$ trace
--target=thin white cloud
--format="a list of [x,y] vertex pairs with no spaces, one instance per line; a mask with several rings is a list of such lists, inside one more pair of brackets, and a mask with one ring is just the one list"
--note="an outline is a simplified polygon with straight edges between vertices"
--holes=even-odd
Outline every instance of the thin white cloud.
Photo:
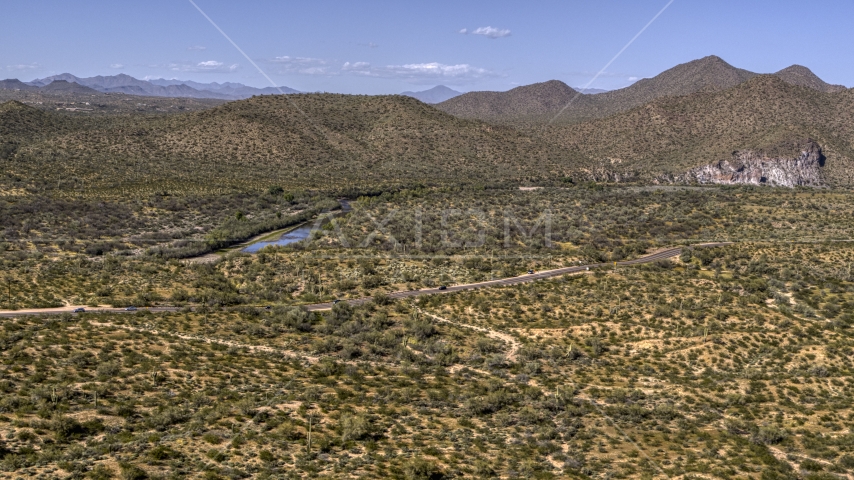
[[416,63],[400,65],[374,66],[367,62],[346,62],[342,67],[341,71],[352,74],[381,78],[401,79],[413,83],[429,83],[446,81],[450,83],[459,84],[468,83],[485,78],[501,76],[496,73],[486,69],[466,64],[448,65],[435,62],[427,63]]
[[236,72],[238,68],[238,64],[226,64],[223,62],[213,60],[198,62],[175,62],[163,65],[151,65],[152,68],[164,68],[174,72],[214,73],[231,73]]
[[496,39],[511,36],[512,32],[508,29],[503,29],[497,28],[490,26],[485,27],[481,27],[471,30],[464,28],[458,31],[458,33],[463,34],[469,34],[485,36],[492,39]]
[[335,74],[328,61],[316,58],[306,57],[278,56],[266,62],[276,65],[280,74],[326,75]]
[[226,65],[222,62],[212,60],[208,61],[199,62],[196,66],[197,71],[207,71],[224,73],[225,72],[235,72],[238,66],[237,64]]
[[35,70],[41,68],[41,64],[35,63],[27,64],[7,65],[6,69],[20,71]]
[[361,61],[340,63],[334,60],[310,57],[305,57],[285,55],[263,60],[278,74],[285,75],[295,74],[302,75],[331,77],[345,74],[379,78],[399,79],[416,84],[426,84],[438,82],[452,83],[458,85],[469,83],[485,78],[503,76],[487,69],[465,64],[448,65],[436,62],[428,63],[413,63],[398,65],[375,66],[368,62]]
[[206,48],[205,46],[195,45],[193,46],[187,47],[187,50],[194,51],[199,51],[206,50]]
[[123,64],[119,63],[115,63],[110,65],[110,68],[115,69],[121,69],[125,66]]
[[357,62],[351,63],[346,61],[342,68],[342,69],[346,71],[361,72],[366,72],[371,70],[371,66],[369,62]]

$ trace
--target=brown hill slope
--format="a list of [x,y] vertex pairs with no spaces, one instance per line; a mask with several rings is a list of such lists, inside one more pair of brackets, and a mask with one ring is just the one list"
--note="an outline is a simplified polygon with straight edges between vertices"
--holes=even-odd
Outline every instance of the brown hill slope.
[[470,92],[438,104],[437,108],[460,118],[477,119],[497,123],[541,123],[549,121],[556,113],[573,99],[577,97],[574,103],[580,106],[590,104],[592,96],[582,95],[561,81],[553,80],[515,88],[505,92]]
[[828,93],[834,93],[846,90],[846,87],[841,85],[832,85],[825,82],[806,67],[798,65],[793,65],[775,73],[774,75],[780,78],[789,84],[801,86]]
[[635,177],[648,180],[681,174],[694,167],[732,158],[734,150],[751,150],[778,155],[793,155],[809,139],[814,139],[821,147],[827,159],[823,174],[828,184],[840,186],[854,186],[854,91],[831,94],[789,84],[774,76],[764,74],[726,91],[700,92],[688,96],[663,98],[621,114],[607,118],[574,125],[549,127],[541,130],[542,138],[581,152],[596,160],[587,171],[606,177]]
[[57,117],[17,101],[8,101],[0,105],[0,140],[8,141],[25,139],[47,134],[55,133],[59,123]]
[[[652,78],[643,79],[628,87],[593,95],[581,95],[569,104],[576,92],[558,80],[516,88],[507,92],[471,92],[439,104],[437,108],[461,118],[476,119],[500,124],[519,125],[541,124],[550,122],[566,124],[607,117],[653,101],[659,98],[688,95],[702,91],[717,91],[729,89],[759,75],[752,72],[734,67],[717,56],[708,57],[678,65]],[[837,92],[846,89],[842,86],[827,84],[805,67],[793,66],[774,74],[786,82],[824,92]],[[553,88],[544,88],[547,84]]]
[[0,132],[4,137],[8,136],[25,134],[32,130],[38,129],[42,125],[45,114],[37,109],[25,105],[16,101],[9,101],[4,103],[0,104]]
[[[708,88],[690,95],[663,98],[610,117],[577,124],[515,128],[459,119],[405,96],[358,96],[319,94],[257,97],[190,114],[87,117],[41,111],[13,102],[0,107],[0,120],[6,136],[18,138],[6,171],[45,189],[72,183],[80,189],[162,191],[263,188],[272,185],[343,190],[408,184],[493,184],[527,182],[557,183],[562,177],[670,181],[697,167],[734,158],[732,152],[751,150],[759,160],[769,155],[795,155],[816,140],[827,160],[821,174],[826,184],[854,187],[854,91],[827,93],[792,85],[772,75],[763,75],[726,90]],[[540,100],[541,112],[556,107],[554,91],[572,94],[555,83],[521,93]]]
[[[592,95],[580,95],[555,119],[559,123],[570,123],[608,116],[644,104],[661,97],[690,94],[705,89],[725,89],[739,84],[756,75],[745,70],[735,68],[718,57],[710,56],[674,67],[653,78],[641,80],[626,88]],[[544,123],[552,120],[578,93],[561,82],[553,81],[516,88],[506,92],[474,92],[465,94],[437,105],[442,110],[462,118],[478,119],[495,123],[518,124]]]
[[[186,184],[241,188],[276,184],[342,190],[353,186],[426,183],[440,184],[517,182],[528,177],[559,178],[588,161],[564,147],[532,140],[528,134],[508,128],[458,119],[410,98],[396,95],[376,97],[327,94],[302,94],[290,96],[267,96],[229,103],[203,112],[181,115],[113,117],[87,120],[86,128],[76,128],[20,146],[14,168],[24,178],[38,178],[47,186],[56,178],[76,178],[83,185],[120,189],[128,185]],[[84,120],[66,116],[63,120],[79,127]],[[45,112],[48,117],[59,116]]]
[[752,72],[734,67],[717,56],[709,56],[701,59],[678,65],[650,79],[642,79],[628,87],[596,95],[588,108],[573,105],[556,120],[561,122],[574,121],[592,118],[600,118],[633,108],[663,97],[686,95],[703,90],[721,90],[733,87],[755,76]]

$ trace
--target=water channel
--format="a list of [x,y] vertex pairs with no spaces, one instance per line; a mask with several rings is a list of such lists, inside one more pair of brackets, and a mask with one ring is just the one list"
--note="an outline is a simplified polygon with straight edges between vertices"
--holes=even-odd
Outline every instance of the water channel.
[[[314,221],[309,221],[293,230],[283,233],[278,239],[266,241],[261,241],[251,244],[241,250],[244,252],[251,253],[255,253],[268,246],[284,246],[299,242],[308,239],[314,227]],[[347,213],[352,209],[347,199],[338,199],[341,206],[341,210],[330,214],[332,216],[342,215]],[[324,222],[328,222],[328,217]]]

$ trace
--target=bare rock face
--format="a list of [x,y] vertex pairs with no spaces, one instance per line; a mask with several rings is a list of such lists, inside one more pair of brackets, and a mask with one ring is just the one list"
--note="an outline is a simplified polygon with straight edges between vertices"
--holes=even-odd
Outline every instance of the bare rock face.
[[813,141],[808,141],[802,144],[798,155],[771,155],[750,150],[737,151],[733,153],[731,160],[725,160],[695,168],[686,173],[682,180],[707,184],[745,184],[789,187],[804,186],[824,186],[821,172],[825,159],[818,144]]

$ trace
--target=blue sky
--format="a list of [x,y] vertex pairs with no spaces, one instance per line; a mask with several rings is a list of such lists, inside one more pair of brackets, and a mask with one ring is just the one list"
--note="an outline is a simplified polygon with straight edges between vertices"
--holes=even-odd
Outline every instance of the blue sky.
[[[556,78],[576,87],[586,84],[668,1],[664,0],[538,1],[330,1],[195,1],[276,83],[305,91],[376,94],[425,89],[441,83],[462,90],[502,90]],[[86,76],[126,73],[139,78],[177,78],[204,82],[231,81],[262,87],[270,84],[187,0],[148,0],[144,2],[32,0],[3,0],[3,27],[0,31],[0,77],[27,80],[65,72]],[[854,87],[854,30],[850,27],[854,6],[850,0],[754,0],[676,0],[625,52],[592,87],[611,89],[628,85],[638,78],[651,77],[677,64],[715,53],[736,66],[765,74],[795,64],[806,65],[826,81]]]

